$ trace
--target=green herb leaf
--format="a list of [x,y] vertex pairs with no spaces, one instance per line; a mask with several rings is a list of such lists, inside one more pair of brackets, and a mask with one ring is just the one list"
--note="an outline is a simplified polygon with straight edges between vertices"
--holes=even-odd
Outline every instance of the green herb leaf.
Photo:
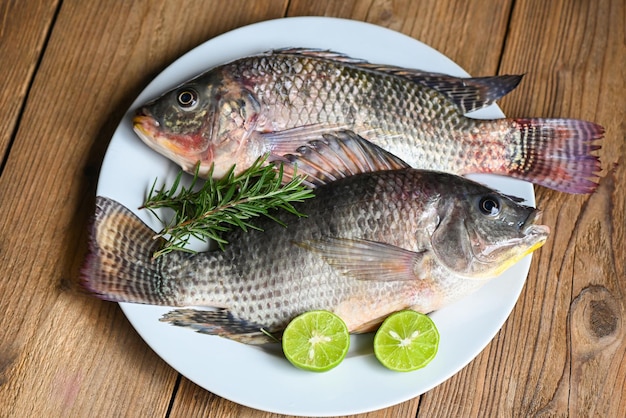
[[[253,165],[240,174],[234,175],[234,165],[222,179],[213,179],[211,175],[213,170],[209,171],[208,178],[201,187],[197,188],[199,165],[197,167],[190,185],[186,187],[181,185],[182,171],[178,174],[170,188],[157,190],[155,181],[142,208],[148,209],[164,224],[163,229],[156,236],[166,238],[166,245],[154,254],[154,258],[176,250],[194,252],[186,247],[192,237],[205,242],[213,239],[222,250],[228,242],[221,235],[235,227],[245,230],[258,228],[251,221],[258,216],[265,216],[275,221],[280,222],[270,211],[281,209],[298,217],[306,216],[296,210],[292,204],[313,197],[313,191],[302,184],[303,178],[294,175],[292,180],[283,185],[282,164],[278,167],[266,163],[267,155],[256,160]],[[156,210],[165,208],[175,211],[173,220],[167,225],[159,216]]]

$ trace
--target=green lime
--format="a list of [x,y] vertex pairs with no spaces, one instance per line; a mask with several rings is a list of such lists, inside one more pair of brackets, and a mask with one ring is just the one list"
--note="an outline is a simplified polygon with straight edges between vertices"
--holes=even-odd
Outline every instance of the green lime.
[[374,338],[374,352],[379,361],[388,368],[395,371],[412,371],[426,366],[435,356],[438,350],[439,338],[438,330],[430,317],[412,310],[403,310],[390,315],[381,325]]
[[350,343],[350,335],[344,322],[340,317],[329,311],[318,310],[304,313],[293,319],[286,328],[282,337],[282,346],[286,357],[294,366],[307,370],[321,372],[330,370],[339,364],[345,357],[348,351]]

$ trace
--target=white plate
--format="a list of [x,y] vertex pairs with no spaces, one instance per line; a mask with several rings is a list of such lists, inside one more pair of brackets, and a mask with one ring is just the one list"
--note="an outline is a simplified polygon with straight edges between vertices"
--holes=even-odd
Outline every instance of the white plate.
[[[139,334],[158,355],[187,378],[209,391],[240,404],[266,411],[296,415],[325,416],[361,413],[390,406],[418,396],[451,377],[475,357],[497,333],[510,313],[520,293],[530,266],[529,256],[476,293],[453,305],[432,314],[441,335],[440,350],[433,362],[424,369],[409,373],[392,372],[379,365],[373,354],[370,336],[353,336],[351,349],[346,359],[339,367],[322,374],[300,371],[289,364],[282,356],[279,349],[269,350],[245,345],[218,337],[204,335],[157,321],[168,308],[121,303],[122,309]],[[463,76],[468,75],[451,60],[429,47],[409,37],[390,30],[361,22],[330,18],[305,17],[267,21],[228,32],[201,45],[180,58],[155,78],[137,99],[114,134],[102,166],[97,193],[117,200],[134,211],[155,230],[161,226],[145,211],[137,211],[155,178],[172,180],[179,168],[148,148],[131,130],[132,110],[148,100],[211,67],[244,56],[280,47],[304,47],[327,48],[376,63],[392,64]],[[534,205],[533,188],[529,183],[495,176],[473,176],[507,193],[522,197]],[[478,117],[504,117],[495,105],[474,114]]]

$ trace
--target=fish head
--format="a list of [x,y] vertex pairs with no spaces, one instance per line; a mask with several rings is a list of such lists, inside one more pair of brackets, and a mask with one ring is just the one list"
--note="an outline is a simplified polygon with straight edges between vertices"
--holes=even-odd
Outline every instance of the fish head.
[[[231,82],[227,84],[215,74],[210,72],[177,87],[140,107],[133,118],[133,130],[152,149],[173,161],[187,172],[194,173],[197,167],[200,177],[207,177],[210,172],[214,178],[222,177],[235,165],[244,170],[253,160],[245,143],[254,125],[258,104],[250,94]],[[253,150],[258,153],[255,157],[260,157],[260,151]]]
[[161,96],[143,105],[137,110],[133,119],[133,128],[136,134],[151,148],[181,166],[184,171],[194,172],[197,163],[212,158],[211,134],[214,123],[215,103],[211,86],[195,81],[191,81],[165,93]]
[[540,224],[541,210],[521,204],[520,199],[507,196],[483,186],[472,182],[466,192],[449,199],[440,199],[447,201],[440,206],[438,224],[430,237],[433,250],[440,262],[448,269],[464,277],[483,279],[496,277],[525,256],[542,246],[546,241],[550,231],[549,227]]

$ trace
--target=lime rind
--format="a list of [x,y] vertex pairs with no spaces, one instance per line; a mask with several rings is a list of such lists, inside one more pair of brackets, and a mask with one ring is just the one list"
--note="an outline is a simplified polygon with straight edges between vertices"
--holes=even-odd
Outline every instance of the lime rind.
[[349,349],[350,339],[347,327],[341,318],[329,311],[311,311],[300,315],[290,322],[283,334],[282,346],[286,358],[295,366],[309,371],[324,372],[336,367],[345,357]]

